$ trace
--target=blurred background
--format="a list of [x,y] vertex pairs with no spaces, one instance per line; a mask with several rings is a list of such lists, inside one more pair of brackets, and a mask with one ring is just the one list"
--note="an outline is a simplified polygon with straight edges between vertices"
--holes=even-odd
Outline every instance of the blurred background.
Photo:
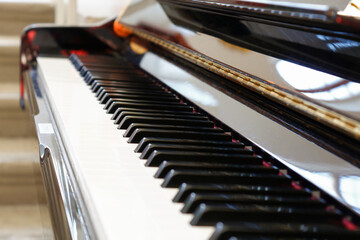
[[53,239],[51,227],[39,164],[38,144],[32,118],[27,110],[20,110],[19,99],[20,90],[19,83],[19,57],[20,35],[25,26],[35,23],[54,23],[60,25],[72,25],[87,24],[102,20],[117,15],[126,1],[118,0],[104,0],[100,1],[90,0],[0,0],[0,133],[0,239],[32,239]]

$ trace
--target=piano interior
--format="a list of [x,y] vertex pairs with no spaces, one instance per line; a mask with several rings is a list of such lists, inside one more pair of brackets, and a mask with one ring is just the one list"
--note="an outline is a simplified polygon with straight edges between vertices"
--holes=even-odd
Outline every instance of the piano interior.
[[[347,2],[331,1],[329,6],[322,1],[296,1],[170,0],[132,1],[125,11],[116,18],[95,26],[71,27],[36,25],[25,30],[22,37],[21,66],[22,107],[31,109],[39,140],[40,162],[56,239],[326,239],[360,239],[360,37],[360,19],[345,9]],[[356,9],[357,0],[348,4]]]

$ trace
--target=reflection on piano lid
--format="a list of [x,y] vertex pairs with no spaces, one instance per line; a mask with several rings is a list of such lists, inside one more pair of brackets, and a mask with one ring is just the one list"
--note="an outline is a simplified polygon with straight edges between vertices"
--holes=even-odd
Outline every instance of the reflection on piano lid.
[[[360,122],[359,93],[359,20],[327,6],[266,1],[194,1],[161,0],[155,1],[138,1],[131,5],[121,18],[95,27],[65,27],[37,26],[26,30],[23,35],[21,53],[22,87],[26,86],[39,137],[42,168],[47,190],[55,233],[59,239],[77,238],[90,239],[185,239],[243,239],[313,238],[354,239],[359,237]],[[53,126],[54,132],[42,131],[44,124]],[[112,124],[111,116],[118,128]]]

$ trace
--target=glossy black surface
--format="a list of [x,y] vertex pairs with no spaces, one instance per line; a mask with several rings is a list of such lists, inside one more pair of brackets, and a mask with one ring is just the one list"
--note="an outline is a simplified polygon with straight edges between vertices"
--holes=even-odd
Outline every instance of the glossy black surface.
[[275,16],[265,17],[260,14],[248,13],[247,11],[231,10],[202,4],[197,1],[186,1],[160,0],[162,6],[172,22],[176,24],[195,31],[215,36],[236,45],[309,67],[335,75],[350,80],[360,82],[360,40],[359,29],[351,28],[347,26],[334,23],[325,23],[313,21],[302,21],[299,19],[285,21],[282,17]]
[[[68,56],[74,52],[82,55],[86,55],[96,53],[107,53],[111,56],[116,52],[136,63],[143,57],[132,52],[129,48],[129,39],[116,36],[112,29],[113,23],[111,21],[103,25],[95,27],[35,27],[24,32],[23,37],[23,52],[30,63],[29,59],[35,59],[37,55],[49,55]],[[224,91],[241,101],[244,96],[247,96],[246,104],[248,104],[262,113],[288,127],[329,150],[346,159],[356,165],[359,165],[358,159],[359,155],[358,141],[354,141],[350,138],[344,135],[305,117],[300,116],[295,112],[289,110],[275,103],[265,100],[260,102],[261,97],[256,94],[250,92],[238,85],[217,77],[204,70],[198,69],[194,72],[200,79],[213,85],[218,85],[222,91]],[[84,76],[90,81],[94,78],[99,78],[104,81],[101,86],[99,80],[94,87],[94,92],[100,88],[107,88],[112,87],[116,83],[107,81],[116,79],[124,74],[120,72],[108,73],[113,68],[104,61],[102,68],[105,64],[107,73],[97,72],[93,71],[93,74]],[[161,50],[159,54],[171,61],[175,60],[175,64],[180,66],[188,71],[194,71],[193,65],[179,59],[177,60]],[[298,51],[297,47],[287,48],[288,52],[293,51],[298,53],[297,57],[304,53],[304,51]],[[270,45],[266,51],[281,51],[281,49]],[[108,106],[113,108],[121,103],[115,102],[108,102]],[[138,101],[126,105],[131,106],[142,103]],[[131,86],[132,90],[135,87],[141,90],[143,86]],[[27,65],[22,64],[22,68],[31,67],[31,64]],[[337,57],[342,56],[338,54],[333,58],[339,61]],[[152,51],[157,51],[156,47],[152,46]],[[277,31],[281,32],[281,28],[277,28]],[[260,42],[256,47],[262,46]],[[360,52],[360,47],[355,49]],[[313,48],[311,44],[308,48]],[[173,7],[172,11],[177,9]],[[260,23],[256,25],[260,27]],[[252,44],[258,43],[254,41]],[[324,65],[332,63],[324,63]]]
[[[144,137],[134,140],[134,134],[144,132],[149,142],[140,159],[147,159],[145,167],[158,167],[164,169],[164,165],[172,164],[164,175],[164,180],[161,186],[165,188],[179,188],[182,193],[184,184],[203,184],[207,187],[206,192],[193,192],[185,199],[183,213],[193,213],[192,225],[214,226],[217,222],[234,223],[245,223],[250,222],[264,225],[260,229],[265,231],[275,223],[280,224],[288,223],[297,224],[320,224],[326,227],[335,226],[350,236],[357,236],[358,231],[350,232],[342,222],[343,217],[339,211],[327,209],[327,203],[323,199],[311,197],[302,186],[303,182],[295,183],[296,179],[289,175],[280,173],[272,158],[261,151],[256,152],[244,147],[245,137],[240,139],[236,133],[224,134],[225,127],[220,127],[205,113],[196,112],[196,107],[171,90],[148,75],[154,87],[166,93],[170,94],[176,103],[193,108],[189,113],[195,117],[204,116],[214,127],[197,127],[189,126],[185,121],[173,123],[158,121],[152,123],[146,115],[131,117],[126,125],[118,127],[129,130],[135,126],[135,132],[129,136],[125,133],[124,137],[129,137],[129,142],[143,144]],[[238,144],[238,148],[233,152],[228,148],[221,147],[217,149],[211,147],[205,150],[197,146],[187,144],[189,140],[197,142],[224,142],[228,144]],[[78,62],[83,62],[86,66],[87,57],[79,57],[73,54],[70,58],[76,67]],[[314,233],[310,231],[304,231],[296,234],[300,237],[306,236],[313,237]],[[135,102],[139,99],[128,96],[123,101],[131,100]],[[257,232],[254,236],[263,237],[267,234],[263,232]],[[131,84],[125,78],[124,83],[133,85],[139,83],[135,79]],[[139,112],[143,111],[143,106],[133,106]],[[160,142],[165,137],[171,139],[164,144]],[[126,68],[127,62],[120,64],[119,68]],[[179,141],[173,145],[166,144],[172,140]],[[138,125],[138,120],[144,121],[147,125]],[[91,83],[84,78],[88,85],[96,83],[98,79]],[[176,115],[174,119],[182,119],[181,115]],[[222,185],[228,186],[223,188],[224,192],[219,191]],[[121,84],[113,88],[123,89]],[[156,111],[157,107],[153,105],[150,109]],[[159,100],[166,105],[168,100]],[[121,105],[114,113],[118,110],[123,113]],[[141,99],[146,103],[152,100]],[[187,127],[192,127],[191,131],[187,131]],[[231,189],[235,192],[225,192]],[[117,82],[122,82],[120,77]],[[150,150],[151,146],[156,149]],[[293,197],[294,192],[298,193]],[[288,192],[293,196],[288,196]]]

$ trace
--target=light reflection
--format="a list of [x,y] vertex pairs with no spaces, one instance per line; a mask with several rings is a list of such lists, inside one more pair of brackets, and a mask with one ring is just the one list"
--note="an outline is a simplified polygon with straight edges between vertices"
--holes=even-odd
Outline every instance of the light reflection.
[[354,95],[359,94],[360,90],[360,84],[352,82],[349,82],[349,84],[347,84],[347,88],[350,93]]
[[[190,80],[195,78],[194,76],[188,73],[177,66],[172,64],[165,60],[158,57],[152,53],[149,52],[145,54],[140,66],[147,70],[150,73],[156,72],[157,76],[170,87],[178,91],[189,100],[198,104],[213,107],[217,107],[219,104],[217,99],[210,93],[193,84]],[[156,61],[153,61],[155,57]]]
[[356,208],[360,209],[360,176],[344,176],[340,178],[340,192],[341,196],[345,199],[346,202]]
[[282,60],[279,60],[276,64],[276,69],[279,74],[283,79],[297,90],[308,97],[315,99],[329,101],[344,100],[356,96],[360,95],[360,84],[352,82],[347,81],[339,77],[325,73],[293,63]]
[[334,196],[338,195],[336,187],[337,183],[337,179],[329,172],[311,172],[306,170],[300,169],[300,172],[301,170],[303,176],[308,179],[312,182],[316,184],[318,186],[322,188],[320,189],[327,190],[325,191],[333,196]]
[[307,90],[321,88],[336,83],[341,80],[340,78],[335,76],[318,71],[300,65],[285,61],[281,60],[276,63],[276,68],[281,77],[294,87],[299,90]]
[[171,87],[175,89],[179,89],[185,97],[196,103],[200,103],[203,105],[214,107],[218,106],[218,103],[214,96],[209,93],[202,90],[193,85],[188,82],[185,81],[181,82],[176,81],[172,82],[167,82],[167,84]]
[[327,41],[328,43],[326,44],[329,49],[334,52],[336,52],[343,49],[350,48],[356,48],[360,46],[360,43],[358,42],[345,39],[327,36],[321,35],[317,35],[317,38],[323,41]]

